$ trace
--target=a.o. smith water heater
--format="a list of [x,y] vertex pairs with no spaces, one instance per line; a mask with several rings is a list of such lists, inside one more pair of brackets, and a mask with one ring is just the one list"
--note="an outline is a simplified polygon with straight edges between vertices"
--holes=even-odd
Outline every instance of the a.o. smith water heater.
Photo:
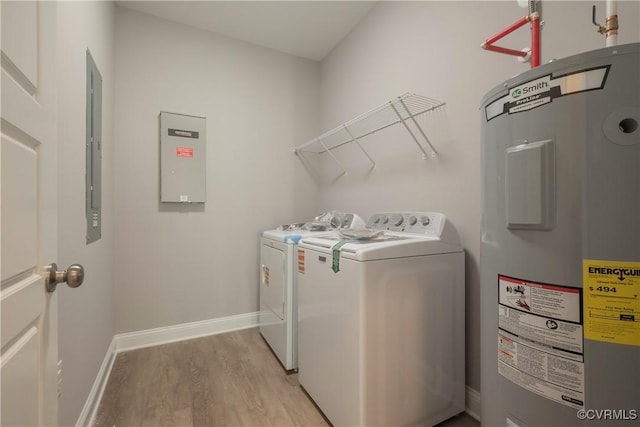
[[481,244],[481,417],[483,426],[557,426],[640,425],[640,44],[636,43],[596,50],[552,62],[520,74],[489,92],[482,101],[483,209]]

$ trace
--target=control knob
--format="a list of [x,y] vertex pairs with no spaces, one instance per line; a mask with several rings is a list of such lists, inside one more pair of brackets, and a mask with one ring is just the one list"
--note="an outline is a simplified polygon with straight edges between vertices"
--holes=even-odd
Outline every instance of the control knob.
[[421,224],[424,226],[428,226],[430,224],[430,220],[428,216],[423,216],[421,220]]
[[404,219],[402,215],[395,215],[392,222],[393,226],[397,226],[396,227],[401,225]]
[[414,226],[417,222],[417,218],[416,217],[412,215],[409,219],[409,224],[410,226]]

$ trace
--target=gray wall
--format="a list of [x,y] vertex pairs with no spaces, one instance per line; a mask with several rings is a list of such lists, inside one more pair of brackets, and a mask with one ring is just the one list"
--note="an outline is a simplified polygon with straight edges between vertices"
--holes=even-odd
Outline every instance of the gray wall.
[[[319,64],[122,9],[107,2],[59,2],[60,129],[60,161],[59,266],[82,262],[87,270],[86,283],[76,291],[60,286],[60,356],[64,363],[63,393],[60,402],[60,425],[72,425],[78,418],[113,334],[257,311],[257,285],[258,232],[278,224],[301,220],[328,209],[354,210],[364,216],[379,210],[440,210],[447,213],[461,234],[467,253],[467,384],[479,391],[479,316],[480,118],[478,109],[482,95],[503,80],[528,68],[511,58],[480,50],[479,43],[525,13],[512,2],[381,2],[327,59]],[[402,128],[390,130],[363,141],[379,164],[371,171],[363,154],[349,148],[335,152],[348,167],[348,174],[335,180],[335,167],[329,160],[317,176],[293,155],[289,149],[407,90],[447,101],[444,111],[421,120],[441,156],[425,161]],[[207,166],[207,203],[203,206],[179,207],[159,204],[158,113],[163,110],[206,116],[208,137]],[[103,139],[103,238],[86,246],[84,210],[85,54],[88,46],[104,78]],[[544,2],[543,61],[603,46],[605,42],[590,23],[590,2]],[[640,2],[619,2],[622,43],[640,40]],[[506,46],[528,46],[526,29],[505,39]],[[598,1],[600,16],[604,15],[604,3]]]
[[[319,63],[241,42],[118,7],[116,15],[115,206],[115,296],[117,332],[121,333],[253,312],[258,310],[258,236],[260,231],[309,217],[316,211],[317,187],[291,151],[292,146],[315,135],[319,129]],[[160,110],[207,117],[206,205],[159,204],[159,114]]]
[[[58,266],[63,269],[74,263],[80,263],[85,267],[86,279],[81,287],[74,289],[61,285],[57,288],[59,303],[59,357],[63,362],[63,379],[59,410],[60,425],[73,425],[78,418],[115,332],[113,293],[114,215],[113,164],[114,140],[113,136],[114,44],[114,4],[109,2],[58,2],[59,130],[59,205],[58,223],[59,231]],[[86,50],[89,49],[103,77],[103,179],[102,198],[103,214],[102,239],[86,245],[85,195],[86,61]]]
[[[484,51],[479,47],[482,42],[526,14],[515,2],[430,2],[383,2],[378,4],[349,36],[323,61],[321,69],[322,129],[326,131],[405,92],[413,92],[448,102],[442,111],[425,116],[420,122],[440,155],[435,159],[423,160],[420,152],[402,125],[384,131],[361,141],[378,164],[371,170],[367,158],[355,147],[346,147],[335,150],[334,154],[345,164],[348,173],[338,178],[336,165],[328,158],[323,163],[322,207],[338,206],[348,211],[353,210],[365,217],[376,211],[432,210],[445,212],[459,232],[466,251],[466,271],[467,385],[480,391],[480,298],[479,257],[481,212],[480,103],[482,96],[500,82],[529,68],[512,57]],[[542,62],[605,46],[604,37],[598,34],[591,22],[591,2],[544,2],[543,17],[546,22],[542,34]],[[618,8],[621,19],[620,44],[640,40],[638,19],[640,15],[638,2],[619,2]],[[527,26],[496,44],[519,49],[530,44]],[[597,2],[601,17],[605,12],[604,2]]]

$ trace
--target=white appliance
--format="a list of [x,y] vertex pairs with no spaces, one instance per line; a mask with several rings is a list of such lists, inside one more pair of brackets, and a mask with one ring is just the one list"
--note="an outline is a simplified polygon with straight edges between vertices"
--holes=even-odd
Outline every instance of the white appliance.
[[[351,239],[335,232],[330,235],[303,237],[299,244],[298,307],[299,382],[334,426],[405,425],[434,425],[463,411],[465,406],[465,352],[464,335],[465,283],[464,254],[456,231],[442,213],[415,213],[373,214],[366,223],[367,230],[355,230],[346,234],[357,237]],[[381,234],[367,239],[367,234]]]
[[640,410],[640,42],[586,52],[554,61],[515,76],[492,89],[482,100],[482,149],[483,205],[480,253],[481,409],[483,425],[566,427],[639,426]]
[[[332,231],[315,226],[312,230],[301,228],[289,230],[277,229],[264,231],[260,240],[261,244],[260,253],[260,278],[259,293],[260,303],[259,328],[262,335],[286,370],[297,370],[297,348],[296,341],[297,317],[296,310],[295,273],[298,265],[296,247],[301,237],[305,236],[325,234]],[[365,223],[358,215],[351,213],[346,214],[334,213],[332,218],[334,226],[341,228],[362,227]]]

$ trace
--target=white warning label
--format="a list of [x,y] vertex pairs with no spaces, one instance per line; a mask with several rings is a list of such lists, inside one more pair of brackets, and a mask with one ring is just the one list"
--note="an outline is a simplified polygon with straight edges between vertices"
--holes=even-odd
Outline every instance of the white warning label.
[[576,408],[582,408],[584,404],[584,362],[566,358],[552,352],[547,352],[521,342],[518,337],[507,333],[498,333],[498,351],[499,357],[498,370],[501,375],[518,385],[532,392],[562,404]]
[[545,284],[499,275],[498,328],[498,370],[500,374],[521,387],[545,397],[571,407],[580,408],[584,407],[584,375],[583,330],[580,306],[581,289],[565,286]]

